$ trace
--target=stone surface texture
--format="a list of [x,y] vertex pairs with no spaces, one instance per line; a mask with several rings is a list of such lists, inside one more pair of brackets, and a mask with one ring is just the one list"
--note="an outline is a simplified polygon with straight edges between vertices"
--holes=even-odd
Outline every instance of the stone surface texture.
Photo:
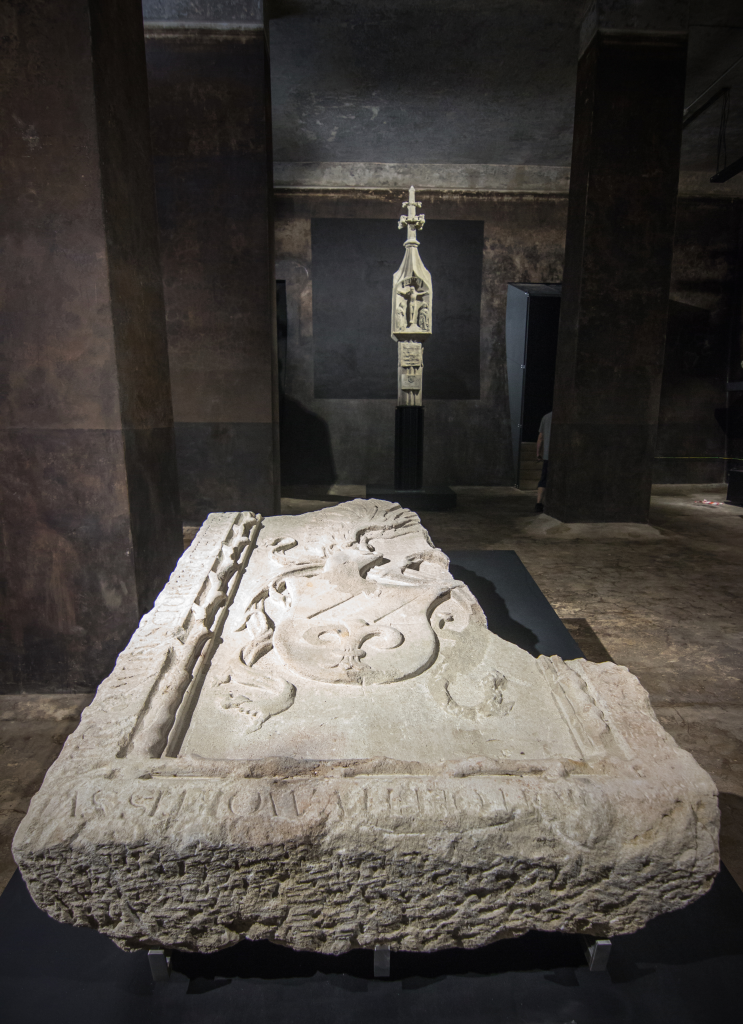
[[14,839],[14,855],[35,901],[56,919],[98,928],[126,949],[154,946],[212,951],[247,938],[266,938],[298,948],[337,953],[359,946],[419,950],[477,946],[535,928],[611,935],[634,930],[659,913],[683,906],[707,890],[718,868],[716,790],[710,777],[661,728],[637,679],[621,666],[532,656],[488,631],[482,611],[412,512],[373,498],[265,521],[249,513],[211,514],[51,769]]

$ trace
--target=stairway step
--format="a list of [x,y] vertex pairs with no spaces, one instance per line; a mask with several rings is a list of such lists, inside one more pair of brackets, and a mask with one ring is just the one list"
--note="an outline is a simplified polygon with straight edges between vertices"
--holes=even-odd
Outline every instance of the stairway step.
[[528,442],[522,441],[520,448],[520,461],[519,490],[533,491],[537,489],[538,484],[542,471],[542,461],[536,457],[536,448],[537,442]]

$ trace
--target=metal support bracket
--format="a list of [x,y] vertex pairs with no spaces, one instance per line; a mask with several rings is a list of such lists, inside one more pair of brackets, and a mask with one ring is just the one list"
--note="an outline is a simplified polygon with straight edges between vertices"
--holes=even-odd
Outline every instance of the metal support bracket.
[[590,971],[603,971],[607,969],[609,958],[611,951],[611,939],[598,939],[588,936],[581,937],[585,955]]
[[165,950],[161,949],[150,949],[148,952],[148,960],[153,982],[166,982],[170,980],[171,964],[171,958],[165,954]]
[[390,947],[386,946],[375,946],[373,955],[374,973],[374,978],[390,978],[390,964],[391,954]]

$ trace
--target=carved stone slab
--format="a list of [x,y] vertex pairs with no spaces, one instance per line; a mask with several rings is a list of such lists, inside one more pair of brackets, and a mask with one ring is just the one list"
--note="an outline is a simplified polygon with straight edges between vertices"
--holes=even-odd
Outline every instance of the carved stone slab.
[[411,512],[381,500],[359,500],[301,516],[261,518],[248,513],[211,514],[51,768],[14,839],[14,855],[35,901],[55,919],[100,929],[126,949],[152,946],[212,952],[248,936],[336,954],[358,946],[416,950],[479,945],[534,929],[613,935],[634,930],[659,913],[681,907],[706,892],[718,868],[716,791],[710,777],[661,728],[638,681],[623,667],[532,656],[488,631],[481,609]]

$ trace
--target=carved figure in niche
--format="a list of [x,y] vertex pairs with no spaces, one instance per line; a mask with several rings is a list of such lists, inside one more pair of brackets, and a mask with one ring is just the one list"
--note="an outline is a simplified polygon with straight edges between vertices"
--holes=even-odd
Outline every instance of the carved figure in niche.
[[428,330],[428,327],[422,328],[419,322],[420,310],[425,307],[426,311],[424,318],[428,323],[428,305],[427,298],[428,290],[423,282],[414,275],[398,283],[397,315],[398,331],[409,331]]
[[407,325],[406,318],[406,300],[401,294],[398,297],[396,308],[396,329],[399,331],[404,331]]
[[429,309],[428,304],[424,299],[421,305],[417,320],[418,326],[421,330],[427,333],[430,331],[429,314]]

